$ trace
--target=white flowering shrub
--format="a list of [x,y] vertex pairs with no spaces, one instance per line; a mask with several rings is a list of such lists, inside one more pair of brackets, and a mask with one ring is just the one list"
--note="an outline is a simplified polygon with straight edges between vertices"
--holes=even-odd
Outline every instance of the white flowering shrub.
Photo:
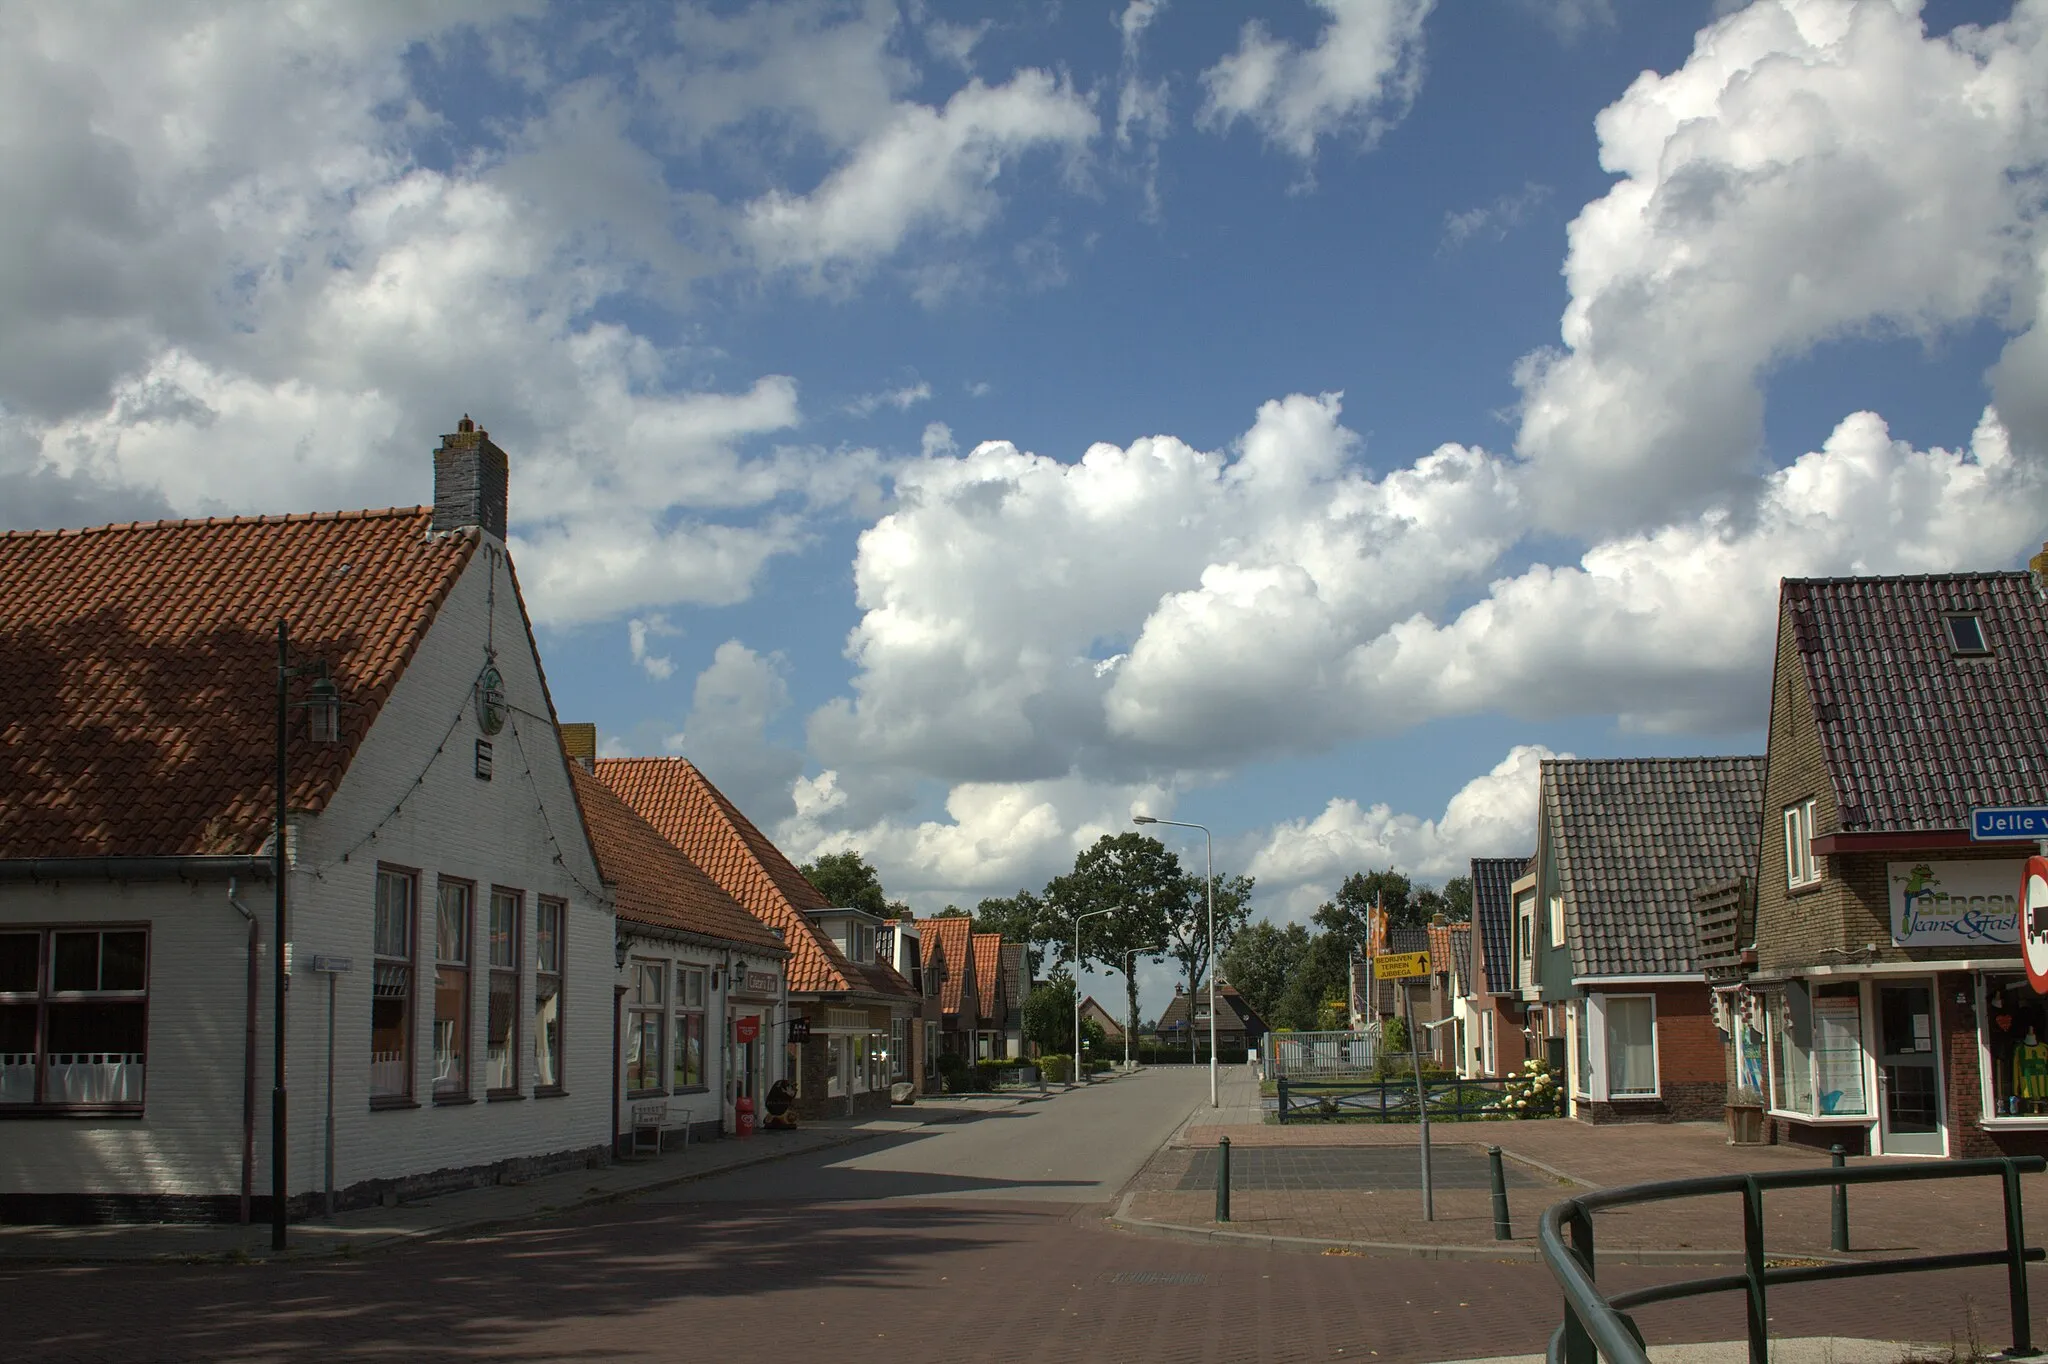
[[1517,1118],[1555,1117],[1560,1110],[1558,1084],[1546,1061],[1533,1058],[1525,1062],[1521,1070],[1506,1079],[1501,1110]]

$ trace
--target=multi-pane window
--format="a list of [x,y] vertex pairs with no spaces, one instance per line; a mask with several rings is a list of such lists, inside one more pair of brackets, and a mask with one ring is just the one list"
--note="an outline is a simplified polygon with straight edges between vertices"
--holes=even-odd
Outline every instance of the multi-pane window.
[[1814,835],[1815,798],[1810,798],[1786,808],[1783,812],[1788,887],[1797,887],[1814,883],[1820,879],[1818,867],[1811,850],[1811,840]]
[[900,1081],[908,1078],[909,1057],[906,1042],[908,1020],[899,1017],[892,1019],[890,1054],[892,1079]]
[[1772,1076],[1772,1109],[1799,1114],[1810,1114],[1813,1110],[1812,1060],[1812,1010],[1804,990],[1797,982],[1789,982],[1780,993],[1767,999],[1767,1028]]
[[14,1107],[139,1110],[145,1095],[149,934],[145,928],[66,928],[0,932],[0,1113]]
[[522,896],[517,891],[494,887],[491,894],[488,923],[489,989],[487,1000],[486,1054],[487,1088],[493,1094],[508,1094],[518,1091],[517,1073],[520,955]]
[[666,993],[667,965],[661,962],[635,961],[632,965],[627,999],[626,1088],[635,1093],[660,1092],[663,1088],[663,1036],[667,1020]]
[[566,906],[562,901],[543,898],[537,902],[535,941],[536,945],[534,1050],[536,1089],[543,1091],[559,1091],[564,1084],[562,992]]
[[1766,1002],[1772,1076],[1772,1108],[1808,1116],[1863,1116],[1871,1111],[1864,1081],[1864,1036],[1860,987],[1854,983],[1817,984],[1809,990],[1791,981],[1779,996]]
[[1550,946],[1554,948],[1565,946],[1565,918],[1562,897],[1558,895],[1551,895],[1548,899],[1548,921]]
[[417,880],[411,872],[380,867],[377,875],[373,930],[371,1074],[371,1100],[410,1100],[413,1083],[413,1021],[415,928]]
[[679,966],[676,970],[676,1012],[674,1021],[673,1086],[677,1091],[704,1087],[706,1083],[703,1052],[705,1032],[706,972],[702,967]]
[[466,1097],[469,1091],[469,1045],[474,886],[464,882],[440,880],[437,887],[434,1001],[434,1094],[437,1100]]

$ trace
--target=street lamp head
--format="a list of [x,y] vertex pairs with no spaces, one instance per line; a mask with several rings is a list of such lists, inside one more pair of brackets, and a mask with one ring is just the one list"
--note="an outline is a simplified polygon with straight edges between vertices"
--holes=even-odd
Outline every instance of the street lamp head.
[[1140,825],[1147,825],[1154,824],[1158,822],[1156,818],[1145,815],[1137,815],[1132,818],[1134,823]]

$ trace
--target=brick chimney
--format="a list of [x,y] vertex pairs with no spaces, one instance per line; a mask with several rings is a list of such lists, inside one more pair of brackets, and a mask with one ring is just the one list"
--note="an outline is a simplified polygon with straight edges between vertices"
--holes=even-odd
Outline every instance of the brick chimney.
[[581,765],[586,772],[593,772],[597,743],[595,723],[564,723],[559,726],[560,738],[565,755],[571,760]]
[[502,542],[507,534],[508,458],[465,413],[456,431],[443,437],[442,445],[434,452],[434,512],[432,528],[436,532],[476,526]]

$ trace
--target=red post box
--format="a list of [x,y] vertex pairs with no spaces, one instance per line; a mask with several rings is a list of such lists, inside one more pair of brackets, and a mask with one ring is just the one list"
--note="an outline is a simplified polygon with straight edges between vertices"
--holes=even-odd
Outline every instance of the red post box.
[[735,1135],[740,1138],[750,1138],[755,1132],[755,1109],[753,1101],[749,1096],[741,1095],[735,1102]]

